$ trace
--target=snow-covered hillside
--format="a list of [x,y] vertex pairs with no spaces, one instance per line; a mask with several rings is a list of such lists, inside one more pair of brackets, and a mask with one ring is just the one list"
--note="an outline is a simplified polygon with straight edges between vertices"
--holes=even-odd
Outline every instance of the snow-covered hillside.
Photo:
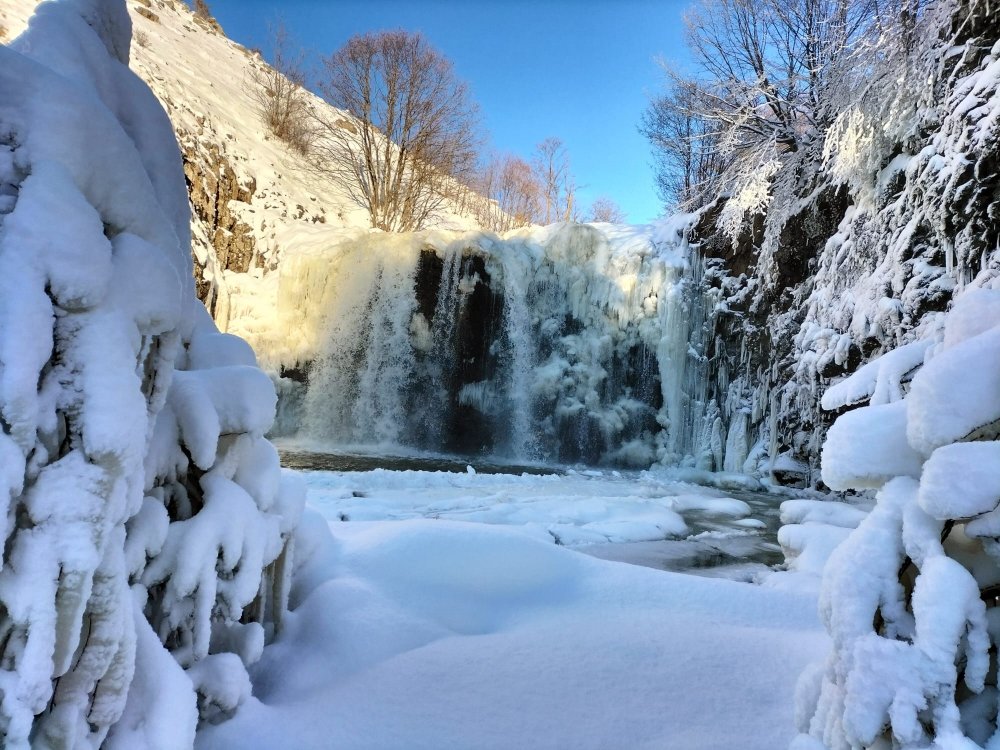
[[[345,229],[368,229],[368,215],[349,200],[340,186],[313,176],[305,157],[268,133],[247,90],[251,68],[266,65],[258,54],[227,38],[217,25],[196,17],[184,0],[129,0],[128,5],[137,40],[132,49],[130,67],[147,83],[167,111],[181,147],[192,206],[192,243],[199,294],[225,331],[229,317],[229,288],[263,276],[277,268],[285,249],[299,250],[336,244]],[[0,21],[10,39],[20,33],[38,0],[5,0],[0,6]],[[448,210],[438,219],[442,228],[472,229],[475,221]],[[308,96],[311,107],[328,107],[318,97]]]

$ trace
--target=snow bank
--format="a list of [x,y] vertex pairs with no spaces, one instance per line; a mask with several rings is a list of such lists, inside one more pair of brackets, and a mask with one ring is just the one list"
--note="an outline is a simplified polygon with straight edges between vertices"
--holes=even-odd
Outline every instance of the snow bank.
[[254,668],[255,693],[232,720],[199,733],[198,750],[296,748],[407,748],[411,750],[449,748],[655,748],[771,750],[786,745],[792,734],[792,675],[825,641],[816,621],[814,597],[597,560],[527,537],[517,529],[440,520],[330,525],[311,517],[298,544],[327,551],[306,564],[299,579],[307,583],[283,633]]
[[194,297],[187,193],[178,149],[169,122],[151,92],[127,69],[131,26],[123,1],[63,0],[41,5],[23,35],[0,51],[0,278],[0,494],[4,550],[0,579],[0,727],[6,748],[55,747],[184,748],[191,744],[199,717],[222,719],[250,695],[246,669],[254,650],[231,653],[213,633],[245,623],[273,635],[286,604],[292,533],[303,498],[298,482],[281,476],[277,463],[258,465],[267,445],[261,436],[273,419],[274,391],[244,347],[220,336]]
[[919,476],[923,457],[906,441],[907,421],[907,404],[901,400],[890,404],[862,407],[841,416],[828,431],[822,454],[822,476],[825,483],[833,490],[877,488],[893,477],[901,475]]

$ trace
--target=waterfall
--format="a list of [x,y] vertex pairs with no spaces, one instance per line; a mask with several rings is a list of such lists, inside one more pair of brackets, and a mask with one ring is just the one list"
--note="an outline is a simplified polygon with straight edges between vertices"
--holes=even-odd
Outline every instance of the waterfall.
[[715,310],[719,292],[706,281],[706,265],[680,229],[566,225],[515,232],[502,238],[490,234],[433,232],[408,235],[366,235],[341,245],[326,258],[330,303],[315,324],[323,343],[310,368],[299,433],[333,444],[406,446],[423,450],[489,454],[515,459],[647,466],[655,462],[721,469],[728,450],[745,452],[745,436],[727,434],[731,415],[711,386]]
[[303,431],[312,437],[329,441],[378,445],[399,443],[408,387],[413,375],[415,356],[411,341],[411,323],[415,306],[413,287],[416,260],[407,243],[385,237],[380,244],[367,237],[332,257],[329,270],[336,291],[332,307],[325,316],[325,343],[323,351],[313,366],[303,408]]
[[454,378],[457,365],[457,352],[454,344],[457,326],[465,296],[459,292],[463,261],[462,252],[454,247],[446,250],[430,324],[429,326],[421,312],[414,327],[420,336],[426,329],[430,340],[417,342],[417,348],[426,354],[425,374],[427,399],[422,403],[415,404],[424,444],[436,447],[442,446],[445,437],[444,433],[450,414],[449,382]]
[[504,354],[504,368],[506,372],[504,394],[508,406],[509,428],[509,440],[505,446],[508,456],[522,460],[532,460],[539,457],[537,439],[534,431],[533,398],[533,377],[538,348],[528,299],[530,275],[530,265],[523,253],[502,252],[493,258],[494,262],[488,266],[502,282],[504,307],[504,335],[506,342]]

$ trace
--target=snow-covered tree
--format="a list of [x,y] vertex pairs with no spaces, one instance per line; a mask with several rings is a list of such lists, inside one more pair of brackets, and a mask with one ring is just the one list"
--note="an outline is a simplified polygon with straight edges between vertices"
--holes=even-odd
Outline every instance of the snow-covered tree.
[[282,474],[275,450],[262,436],[274,417],[275,391],[245,342],[219,332],[193,296],[188,200],[179,151],[166,116],[151,92],[127,69],[131,27],[124,0],[60,0],[40,5],[25,34],[0,51],[0,491],[3,553],[0,575],[0,734],[4,748],[190,748],[198,719],[215,721],[232,711],[250,694],[247,668],[282,621],[292,557],[291,539],[302,501],[302,488],[292,475]]
[[[838,490],[878,488],[876,508],[834,553],[827,566],[821,596],[821,614],[833,640],[833,651],[825,666],[805,675],[800,685],[800,736],[795,748],[955,748],[996,747],[1000,739],[996,661],[999,638],[995,608],[1000,587],[1000,359],[1000,291],[980,289],[961,295],[937,336],[886,355],[826,393],[825,404],[832,408],[851,401],[870,400],[870,405],[845,413],[831,428],[823,452],[823,476],[828,485]],[[899,384],[911,376],[913,382],[904,398]]]

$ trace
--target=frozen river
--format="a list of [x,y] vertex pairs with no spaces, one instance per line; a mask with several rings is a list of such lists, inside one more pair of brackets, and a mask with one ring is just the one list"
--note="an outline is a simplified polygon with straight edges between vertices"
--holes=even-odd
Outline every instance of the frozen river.
[[322,452],[287,445],[282,451],[283,465],[305,471],[311,504],[330,521],[354,523],[421,518],[442,519],[504,525],[599,558],[627,562],[653,568],[750,581],[758,579],[783,560],[776,538],[780,503],[790,496],[750,489],[739,481],[723,487],[705,486],[670,472],[634,472],[511,464],[446,456],[413,454],[385,456],[361,451]]

